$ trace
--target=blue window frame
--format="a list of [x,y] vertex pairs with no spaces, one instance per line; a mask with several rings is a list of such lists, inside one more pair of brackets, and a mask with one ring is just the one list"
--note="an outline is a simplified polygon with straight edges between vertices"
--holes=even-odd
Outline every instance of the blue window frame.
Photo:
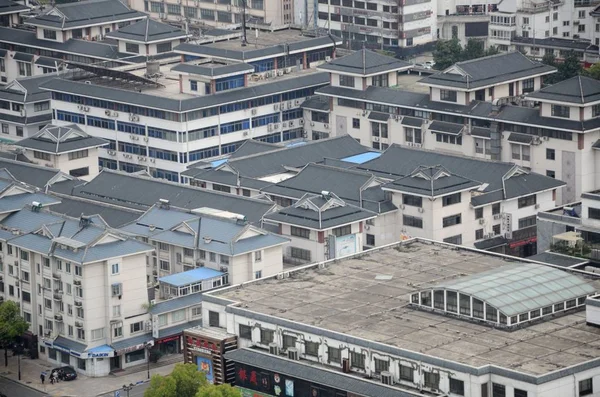
[[254,66],[255,72],[263,72],[268,71],[274,69],[274,60],[272,59],[268,59],[259,61],[253,62],[251,62],[250,65]]
[[244,75],[237,76],[233,76],[225,78],[217,79],[216,82],[216,88],[215,86],[217,92],[233,89],[237,88],[244,87]]
[[249,129],[250,125],[249,120],[245,119],[247,120],[243,120],[224,124],[221,125],[220,129],[220,133],[223,134],[233,133],[234,132]]
[[146,167],[135,164],[123,162],[121,161],[119,164],[119,169],[126,172],[131,173],[146,170]]
[[60,111],[56,110],[56,119],[58,120],[65,121],[73,123],[81,124],[85,124],[85,116],[82,114]]
[[262,126],[273,123],[275,123],[279,122],[279,113],[275,113],[271,114],[257,117],[252,120],[252,127],[254,128]]
[[198,82],[194,80],[190,80],[190,90],[193,91],[198,91]]
[[256,138],[256,140],[263,142],[273,143],[277,143],[281,142],[281,133],[277,132],[279,133],[275,133],[268,135]]
[[117,161],[115,160],[103,158],[99,158],[99,165],[101,168],[105,168],[113,170],[117,170]]
[[178,173],[166,170],[158,169],[156,169],[152,171],[152,176],[156,178],[160,178],[175,182],[179,182],[179,177]]
[[175,142],[177,142],[177,131],[168,130],[154,127],[148,127],[148,136],[150,137],[167,140]]
[[142,146],[135,144],[124,142],[119,142],[119,150],[120,152],[132,154],[142,156],[147,156],[147,151],[145,146]]
[[227,113],[239,110],[247,109],[248,107],[248,101],[240,101],[242,102],[238,102],[220,106],[219,110],[221,114]]
[[169,161],[178,162],[178,154],[179,153],[166,150],[162,150],[154,148],[150,148],[149,151],[149,156],[155,158]]
[[123,122],[118,121],[117,124],[117,130],[122,132],[139,135],[145,136],[145,126],[141,125]]
[[287,140],[297,139],[302,137],[303,129],[301,128],[297,128],[292,130],[286,131],[283,132],[283,141],[289,141]]
[[219,156],[219,147],[218,146],[199,150],[190,152],[188,157],[190,162],[212,157]]
[[235,152],[244,142],[245,141],[238,141],[240,142],[235,142],[230,144],[224,145],[222,145],[221,150],[221,154],[226,154]]
[[92,116],[88,116],[87,119],[87,125],[96,127],[100,128],[109,129],[115,130],[115,121],[110,119],[101,118]]
[[290,110],[289,110],[282,112],[282,121],[286,121],[291,120],[303,118],[303,109],[299,108],[296,109]]

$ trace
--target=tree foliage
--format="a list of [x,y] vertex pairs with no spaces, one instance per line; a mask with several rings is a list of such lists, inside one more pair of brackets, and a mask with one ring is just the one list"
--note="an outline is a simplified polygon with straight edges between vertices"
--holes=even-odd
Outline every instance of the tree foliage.
[[17,338],[26,332],[29,327],[29,325],[20,314],[20,307],[15,301],[6,301],[0,305],[0,339],[3,344],[9,344],[15,342]]
[[241,397],[241,392],[237,389],[227,384],[220,385],[211,385],[207,387],[203,388],[199,390],[195,397]]
[[600,63],[596,63],[590,67],[585,73],[587,76],[595,79],[600,80]]
[[554,84],[573,77],[582,74],[583,70],[580,61],[574,51],[570,51],[562,62],[558,62],[554,54],[546,52],[542,59],[542,63],[557,68],[557,72],[553,74],[549,75],[544,78],[544,82],[548,84]]
[[484,43],[482,40],[469,39],[464,48],[461,46],[460,41],[456,38],[450,40],[441,40],[437,42],[434,52],[435,69],[442,70],[447,68],[458,62],[480,58],[486,56],[498,54],[499,50],[494,46],[489,47],[486,51]]
[[154,375],[151,380],[150,385],[144,394],[144,397],[195,397],[198,391],[210,386],[205,377],[204,373],[198,370],[196,365],[189,363],[187,364],[177,364],[170,375],[165,377],[158,375]]

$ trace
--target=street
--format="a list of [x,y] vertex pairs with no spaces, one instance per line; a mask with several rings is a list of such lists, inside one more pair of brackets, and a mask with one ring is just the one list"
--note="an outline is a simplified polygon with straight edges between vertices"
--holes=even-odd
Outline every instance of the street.
[[0,393],[4,394],[8,397],[42,397],[47,395],[29,388],[18,383],[0,376]]
[[[145,383],[137,385],[136,385],[129,391],[129,395],[126,391],[120,390],[120,396],[118,397],[143,397],[145,391],[148,387],[150,383]],[[115,396],[114,392],[111,393],[103,394],[102,397],[115,397]],[[12,396],[7,396],[10,397]]]

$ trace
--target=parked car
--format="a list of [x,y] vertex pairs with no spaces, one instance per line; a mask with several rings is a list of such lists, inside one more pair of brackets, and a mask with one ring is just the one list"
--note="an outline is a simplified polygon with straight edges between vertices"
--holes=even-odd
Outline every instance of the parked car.
[[77,373],[72,366],[64,366],[63,367],[55,368],[51,371],[50,370],[50,374],[55,371],[57,371],[59,375],[59,380],[67,381],[74,380],[77,378]]
[[426,61],[425,64],[428,69],[432,69],[434,67],[435,63],[434,61]]

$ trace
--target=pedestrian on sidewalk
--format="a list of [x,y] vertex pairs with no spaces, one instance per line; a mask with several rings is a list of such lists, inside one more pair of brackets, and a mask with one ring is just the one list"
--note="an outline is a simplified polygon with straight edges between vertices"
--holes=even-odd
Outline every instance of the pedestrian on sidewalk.
[[43,371],[40,376],[41,381],[42,385],[44,384],[45,380],[45,374]]

